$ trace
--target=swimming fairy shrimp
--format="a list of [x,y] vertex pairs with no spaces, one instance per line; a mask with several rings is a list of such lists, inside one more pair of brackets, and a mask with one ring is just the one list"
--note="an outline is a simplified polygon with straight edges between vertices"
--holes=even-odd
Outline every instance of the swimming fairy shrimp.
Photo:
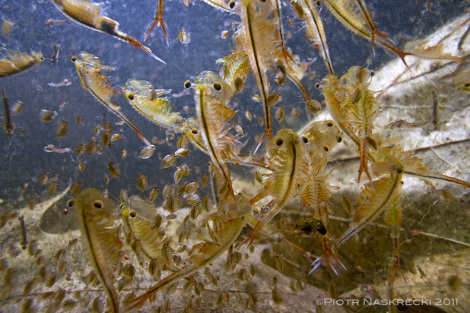
[[76,197],[67,202],[67,206],[76,208],[77,215],[83,238],[89,254],[89,259],[95,270],[96,275],[104,288],[112,307],[112,312],[119,313],[119,303],[116,291],[114,287],[115,278],[113,272],[112,265],[119,262],[119,251],[122,245],[118,235],[118,228],[112,228],[113,224],[112,216],[115,209],[113,201],[103,196],[99,190],[90,188],[84,190]]
[[[3,51],[0,51],[0,56],[4,57],[0,61],[0,77],[3,77],[16,74],[22,72],[31,68],[37,64],[41,63],[44,59],[42,53],[38,53],[34,52],[30,54],[21,53],[21,52],[4,49],[2,49]],[[2,52],[6,50],[6,54]]]
[[231,88],[215,73],[206,71],[201,73],[197,78],[193,87],[195,91],[194,97],[196,104],[197,117],[200,127],[201,135],[209,155],[218,170],[223,176],[225,180],[228,192],[233,195],[233,191],[230,173],[226,164],[234,155],[231,147],[236,139],[236,137],[232,138],[226,135],[233,125],[227,125],[233,118],[236,112],[225,106],[230,100],[232,96]]
[[313,44],[313,46],[318,48],[321,56],[327,68],[329,74],[334,74],[333,66],[330,58],[328,45],[326,40],[326,36],[323,23],[322,22],[318,11],[315,4],[310,0],[298,0],[298,4],[302,7],[304,14],[303,18],[305,19],[306,32],[306,36]]
[[367,183],[363,187],[359,197],[354,214],[353,220],[350,226],[341,236],[337,242],[338,247],[346,242],[352,235],[356,234],[369,224],[382,212],[388,207],[400,202],[401,196],[402,180],[404,168],[400,161],[393,157],[389,157],[382,162],[374,162],[373,169],[378,179]]
[[119,93],[118,91],[112,87],[107,77],[102,75],[100,71],[113,70],[111,67],[102,65],[100,60],[95,56],[85,52],[80,52],[77,56],[73,56],[72,60],[75,64],[76,69],[81,82],[82,87],[87,90],[108,109],[115,114],[130,126],[139,137],[146,145],[142,150],[140,154],[141,158],[146,159],[152,156],[156,148],[144,136],[136,125],[122,112],[118,103],[111,98]]
[[264,182],[264,190],[250,200],[250,204],[253,204],[268,196],[273,198],[268,205],[270,207],[269,211],[257,224],[255,228],[250,235],[240,246],[248,242],[248,247],[256,237],[262,228],[276,215],[283,209],[289,200],[293,197],[298,185],[302,169],[305,164],[305,153],[304,144],[297,133],[289,129],[281,129],[273,138],[268,141],[266,148],[269,167],[273,169],[271,173],[267,173],[268,177]]
[[264,140],[272,138],[272,129],[271,106],[275,104],[273,100],[279,97],[270,94],[270,84],[267,72],[274,63],[277,56],[277,52],[279,48],[278,32],[275,23],[268,18],[272,10],[269,3],[261,3],[258,7],[256,2],[251,0],[243,0],[240,5],[239,13],[241,20],[241,26],[237,32],[235,38],[237,48],[246,53],[260,93],[261,102],[263,106],[265,131],[255,151],[257,150]]
[[374,94],[368,87],[374,73],[367,69],[357,66],[351,68],[339,79],[334,75],[329,75],[323,80],[321,84],[327,105],[333,118],[337,123],[341,130],[348,135],[357,146],[360,153],[360,167],[358,177],[358,183],[360,181],[363,171],[372,182],[372,178],[368,170],[369,148],[371,144],[373,134],[372,131],[374,127],[373,123],[376,113],[376,102]]
[[413,53],[403,51],[390,42],[389,38],[383,33],[377,32],[372,20],[365,20],[364,15],[367,11],[364,5],[360,6],[364,9],[360,10],[356,7],[358,3],[363,1],[337,0],[327,0],[322,2],[335,17],[338,20],[349,29],[356,34],[371,41],[374,47],[374,42],[376,42],[384,48],[401,58],[403,62],[407,65],[405,58],[405,56],[414,55]]
[[144,51],[157,60],[165,64],[165,62],[152,53],[152,52],[148,47],[144,46],[136,39],[119,30],[119,23],[116,21],[108,17],[102,16],[102,10],[98,4],[85,0],[51,0],[54,4],[66,17],[79,24],[94,30],[109,34],[118,38],[123,41],[136,47]]
[[126,84],[122,89],[124,95],[133,108],[145,117],[163,129],[169,131],[182,133],[183,124],[184,120],[178,112],[177,113],[169,98],[164,96],[169,94],[172,90],[160,89],[155,89],[149,82],[132,78],[127,80]]

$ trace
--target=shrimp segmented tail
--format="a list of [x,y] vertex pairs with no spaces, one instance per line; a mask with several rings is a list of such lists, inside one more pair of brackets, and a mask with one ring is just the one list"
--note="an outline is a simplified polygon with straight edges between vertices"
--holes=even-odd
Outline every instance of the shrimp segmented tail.
[[146,41],[149,35],[155,26],[157,25],[161,27],[165,37],[167,45],[169,46],[169,42],[167,33],[165,23],[163,19],[164,5],[165,0],[157,0],[157,8],[155,18],[152,24],[148,30],[144,38],[144,41]]
[[52,0],[55,6],[68,18],[72,21],[93,30],[109,34],[144,51],[157,60],[165,64],[165,62],[152,53],[152,52],[148,47],[144,46],[136,39],[119,30],[119,23],[112,19],[102,15],[102,10],[98,4],[85,0]]
[[365,0],[355,0],[357,6],[360,12],[370,31],[372,48],[374,54],[375,56],[375,37],[376,35],[381,37],[386,40],[392,43],[392,41],[385,32],[382,32],[378,31],[377,27],[376,27],[371,15],[364,1]]

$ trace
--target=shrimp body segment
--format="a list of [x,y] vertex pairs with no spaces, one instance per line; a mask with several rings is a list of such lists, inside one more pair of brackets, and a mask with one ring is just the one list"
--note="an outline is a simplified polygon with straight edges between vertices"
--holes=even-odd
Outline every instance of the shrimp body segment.
[[30,54],[27,54],[16,51],[8,50],[3,49],[7,52],[5,53],[0,52],[0,56],[2,56],[2,59],[0,59],[0,77],[3,77],[16,74],[27,70],[40,63],[44,60],[42,53],[38,53],[34,52]]
[[257,224],[251,234],[241,245],[247,242],[249,246],[264,226],[285,207],[288,201],[293,197],[301,176],[302,168],[305,164],[305,147],[298,134],[291,130],[286,128],[279,131],[273,138],[269,140],[266,147],[267,151],[267,158],[269,163],[269,167],[273,169],[264,183],[264,188],[262,192],[249,201],[253,204],[268,196],[272,197],[273,199],[268,206],[270,206],[269,211]]
[[68,201],[67,206],[76,208],[77,215],[83,238],[88,251],[90,261],[94,268],[98,278],[105,290],[112,307],[112,312],[119,313],[119,303],[116,291],[114,288],[115,279],[112,266],[119,262],[119,251],[122,245],[118,235],[118,228],[113,228],[113,221],[112,217],[115,207],[113,201],[103,196],[99,190],[90,188],[84,190],[76,197]]
[[165,62],[152,53],[152,52],[148,47],[144,46],[136,39],[119,30],[119,23],[112,19],[102,15],[102,10],[98,4],[85,0],[51,0],[54,4],[66,17],[75,22],[91,29],[112,35],[127,43],[132,45],[144,51],[157,60],[165,64]]

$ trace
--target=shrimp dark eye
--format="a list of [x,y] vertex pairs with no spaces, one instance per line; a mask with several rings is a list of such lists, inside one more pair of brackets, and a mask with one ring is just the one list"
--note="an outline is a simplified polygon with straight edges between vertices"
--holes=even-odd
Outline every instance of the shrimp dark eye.
[[327,152],[329,151],[329,147],[325,145],[326,146],[323,146],[324,151]]
[[468,88],[469,86],[470,88],[470,83],[468,82],[464,84],[464,87]]
[[213,85],[214,89],[218,91],[219,91],[223,88],[222,87],[221,83],[217,82],[216,81]]
[[398,168],[397,171],[399,173],[403,173],[403,168]]
[[316,226],[315,228],[321,235],[325,235],[327,231],[325,225],[321,222],[319,221]]
[[371,76],[375,76],[375,71],[371,70],[371,73],[370,71]]
[[133,99],[134,101],[135,96],[133,95],[135,94],[129,93],[127,96],[128,99],[132,101]]
[[229,4],[230,9],[233,9],[235,6],[235,1],[230,1]]
[[192,128],[191,131],[191,133],[195,135],[198,134],[198,130],[194,128]]
[[283,139],[280,138],[276,140],[276,144],[277,146],[281,146],[283,143]]
[[191,87],[191,82],[188,80],[184,82],[184,87],[187,89]]
[[[313,229],[312,230],[312,226],[311,225],[307,225],[304,227],[299,229],[303,232],[307,234],[311,234]],[[299,225],[296,225],[296,227],[299,227]]]
[[321,87],[320,86],[320,83],[316,83],[315,86],[317,88]]
[[69,208],[73,207],[74,205],[74,200],[70,199],[72,200],[68,200],[66,204]]
[[318,6],[321,6],[321,1],[318,0],[314,3]]
[[308,141],[309,141],[307,137],[303,137],[301,138],[304,143],[308,143]]
[[104,206],[103,205],[102,201],[98,200],[96,200],[93,204],[95,208],[100,209]]
[[41,57],[40,60],[43,61],[46,59],[43,57]]
[[329,127],[333,127],[334,123],[333,125],[333,122],[327,122],[327,126]]
[[76,61],[76,57],[74,56],[72,56],[71,59],[72,62],[75,62]]
[[135,216],[136,218],[136,212],[134,211],[130,211],[129,216],[134,218]]
[[337,140],[338,143],[341,143],[342,141],[342,137],[338,137]]

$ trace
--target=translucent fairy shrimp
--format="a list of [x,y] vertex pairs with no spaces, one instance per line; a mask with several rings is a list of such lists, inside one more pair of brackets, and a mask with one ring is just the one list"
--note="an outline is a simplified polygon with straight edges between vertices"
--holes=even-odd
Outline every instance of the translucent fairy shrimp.
[[107,77],[102,75],[101,72],[107,70],[112,70],[111,67],[102,65],[100,60],[95,56],[86,52],[80,52],[77,56],[73,56],[72,60],[75,64],[76,69],[81,82],[82,87],[87,90],[108,109],[115,114],[130,126],[139,137],[146,145],[142,150],[139,156],[144,159],[151,157],[155,150],[155,146],[151,144],[149,140],[143,135],[138,127],[122,112],[118,103],[111,98],[117,95],[118,91],[112,87]]
[[[423,178],[428,178],[441,180],[457,184],[465,187],[470,189],[470,183],[466,181],[449,176],[433,172],[426,167],[422,164],[423,160],[413,155],[414,152],[406,151],[398,144],[391,146],[383,146],[376,150],[371,152],[371,158],[376,162],[385,162],[389,158],[394,158],[398,160],[403,167],[404,174],[411,175]],[[380,139],[379,135],[375,136]]]
[[334,74],[333,66],[330,58],[328,45],[326,40],[326,36],[323,24],[321,20],[320,15],[313,1],[309,0],[298,0],[299,5],[303,8],[304,16],[306,27],[306,35],[313,43],[315,47],[318,47],[321,56],[326,66],[329,74]]
[[240,3],[239,13],[242,23],[236,34],[235,41],[238,49],[245,52],[248,57],[249,63],[253,72],[260,94],[261,102],[263,106],[265,130],[257,149],[265,139],[271,139],[272,135],[272,126],[271,107],[274,103],[271,101],[269,76],[267,74],[268,69],[274,64],[277,57],[277,52],[279,48],[278,31],[275,23],[268,18],[272,10],[270,3],[260,3],[259,8],[254,0],[245,0]]
[[[182,133],[188,138],[192,145],[198,149],[205,154],[209,155],[209,153],[204,142],[199,125],[197,119],[193,118],[189,118],[184,121]],[[232,147],[234,155],[227,162],[232,164],[241,165],[249,167],[266,168],[270,168],[265,163],[263,159],[252,155],[240,154],[237,150],[242,147],[236,145]],[[235,142],[238,138],[228,133],[227,133],[224,140],[228,142]]]
[[134,78],[128,80],[122,90],[124,95],[132,107],[152,122],[166,130],[168,130],[181,133],[182,131],[184,120],[178,112],[176,112],[169,98],[164,96],[169,94],[172,90],[156,89],[148,81],[139,81]]
[[122,206],[122,218],[124,222],[124,228],[128,238],[132,241],[139,242],[140,246],[140,250],[148,259],[157,260],[166,264],[171,269],[175,271],[176,269],[169,260],[165,259],[162,252],[162,248],[167,240],[164,229],[160,226],[163,221],[162,217],[156,213],[154,205],[142,199],[138,196],[130,196]]
[[247,77],[250,70],[250,66],[247,55],[238,51],[234,51],[233,53],[222,58],[216,61],[218,64],[222,64],[220,71],[220,75],[228,85],[232,87],[233,93],[242,91],[245,82]]
[[309,123],[302,128],[299,132],[299,134],[302,140],[303,141],[310,144],[310,146],[320,146],[326,152],[330,152],[337,144],[342,142],[343,140],[340,129],[336,125],[333,120],[325,120],[323,121],[314,121]]
[[136,39],[119,30],[119,23],[116,21],[102,15],[102,10],[98,4],[85,0],[51,0],[54,4],[66,17],[79,24],[94,30],[109,34],[118,38],[123,41],[136,47],[144,51],[157,60],[165,64],[165,62],[152,53],[152,52],[148,47],[144,46]]
[[[364,14],[368,11],[363,5],[363,1],[335,0],[321,1],[328,9],[339,21],[353,32],[362,37],[371,40],[372,44],[376,42],[383,47],[400,57],[406,65],[404,57],[408,55],[414,55],[411,53],[402,51],[392,44],[387,36],[383,33],[377,31],[372,21],[364,19]],[[358,9],[357,5],[358,3],[362,4]],[[369,19],[370,15],[368,15]]]
[[115,209],[115,206],[112,200],[105,198],[99,190],[90,188],[84,190],[74,198],[67,202],[67,207],[75,207],[83,238],[88,251],[89,259],[95,270],[95,272],[105,291],[111,304],[112,312],[119,313],[119,303],[116,291],[114,288],[115,278],[113,272],[112,266],[119,262],[119,251],[122,245],[118,235],[118,228],[113,228],[113,221],[112,217]]
[[234,155],[231,148],[234,140],[227,136],[228,132],[232,126],[227,124],[235,117],[235,112],[226,106],[232,96],[231,88],[214,72],[202,72],[197,78],[193,85],[195,92],[195,97],[197,116],[200,127],[201,135],[207,150],[212,161],[223,175],[229,192],[233,194],[233,190],[230,173],[226,164]]
[[71,148],[58,148],[53,145],[54,144],[50,144],[46,146],[45,145],[44,150],[43,148],[44,152],[52,152],[61,154],[66,153],[70,153],[72,152]]
[[44,60],[42,53],[38,53],[34,52],[30,54],[26,54],[21,52],[4,49],[0,50],[0,56],[2,56],[2,59],[0,59],[0,77],[10,76],[27,70],[40,63]]
[[404,171],[404,167],[397,159],[390,157],[383,161],[374,163],[374,171],[379,178],[364,185],[357,203],[352,223],[348,229],[341,235],[337,242],[338,246],[343,244],[353,235],[357,233],[372,222],[375,218],[389,206],[397,203],[401,199],[402,179]]
[[299,178],[301,174],[303,166],[305,166],[305,149],[304,144],[297,133],[292,130],[286,128],[279,131],[273,138],[269,140],[266,147],[269,166],[273,171],[268,174],[268,178],[264,181],[264,187],[263,191],[251,199],[249,203],[253,204],[264,198],[269,196],[273,198],[269,205],[271,207],[268,212],[257,224],[255,228],[250,235],[240,246],[247,242],[249,246],[264,226],[275,216],[279,213],[293,196],[299,182]]
[[374,93],[368,87],[374,73],[367,69],[357,66],[352,67],[339,79],[334,75],[329,75],[323,80],[321,84],[327,105],[333,118],[337,123],[341,130],[348,135],[357,146],[360,153],[360,167],[358,177],[358,183],[364,171],[370,180],[373,180],[368,170],[369,148],[371,140],[373,136],[372,132],[374,127],[373,123],[376,113],[377,106]]
[[300,225],[301,230],[305,232],[308,228],[317,230],[317,232],[311,232],[311,234],[319,238],[321,243],[323,254],[312,263],[313,268],[310,273],[314,271],[325,262],[338,276],[338,271],[334,264],[338,264],[345,269],[347,269],[332,250],[329,237],[327,234],[329,203],[330,199],[333,195],[333,191],[340,187],[332,186],[328,183],[328,177],[332,170],[327,171],[326,166],[328,162],[328,153],[330,148],[337,144],[339,135],[339,131],[336,127],[336,134],[332,121],[319,121],[310,124],[301,134],[301,140],[305,143],[307,148],[305,150],[308,155],[305,159],[299,181],[298,193],[301,199],[303,206],[311,209],[313,218],[304,220],[304,226]]
[[273,2],[274,12],[276,13],[277,27],[278,32],[279,42],[281,49],[282,58],[283,58],[286,64],[288,64],[289,60],[295,63],[295,61],[293,57],[289,52],[286,45],[282,20],[283,20],[281,7],[282,9],[281,1],[279,0],[272,0]]

